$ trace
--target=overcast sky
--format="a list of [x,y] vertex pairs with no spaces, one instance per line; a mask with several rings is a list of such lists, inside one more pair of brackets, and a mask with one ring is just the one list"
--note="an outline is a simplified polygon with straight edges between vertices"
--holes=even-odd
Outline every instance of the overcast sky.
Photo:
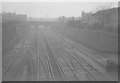
[[[102,5],[106,6],[107,4],[107,6],[111,4],[110,2],[105,2],[107,3],[103,2],[3,2],[2,5],[2,11],[10,12],[14,12],[24,14],[26,14],[31,17],[53,17],[55,18],[61,16],[73,16],[78,17],[80,16],[82,11],[86,11],[87,12],[92,11],[99,6],[104,6]],[[112,6],[117,6],[117,3],[113,2],[115,3],[112,3]]]

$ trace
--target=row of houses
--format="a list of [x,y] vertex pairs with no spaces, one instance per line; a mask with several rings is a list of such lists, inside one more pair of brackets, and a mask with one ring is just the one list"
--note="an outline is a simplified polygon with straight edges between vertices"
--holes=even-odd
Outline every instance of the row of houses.
[[105,27],[112,27],[117,28],[118,26],[118,8],[110,8],[112,9],[101,10],[95,13],[91,12],[93,11],[89,12],[86,12],[82,11],[81,17],[65,17],[63,16],[58,18],[59,21],[68,22],[74,22],[74,24],[79,25],[80,23],[83,24],[81,23],[86,24],[89,26],[90,25],[98,24],[96,25],[101,25]]
[[88,13],[82,12],[81,18],[81,22],[86,23],[90,25],[92,25],[98,23],[96,24],[102,25],[106,27],[113,26],[114,28],[118,26],[118,8],[111,8],[113,9],[102,10],[95,13],[90,12]]

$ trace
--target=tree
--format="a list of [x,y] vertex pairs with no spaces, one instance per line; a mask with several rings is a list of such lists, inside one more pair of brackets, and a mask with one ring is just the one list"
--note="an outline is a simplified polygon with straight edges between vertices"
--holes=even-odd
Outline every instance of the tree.
[[113,5],[112,1],[111,3],[105,5],[101,5],[97,6],[94,10],[93,8],[93,13],[95,13],[99,11],[108,10],[106,9],[111,9]]

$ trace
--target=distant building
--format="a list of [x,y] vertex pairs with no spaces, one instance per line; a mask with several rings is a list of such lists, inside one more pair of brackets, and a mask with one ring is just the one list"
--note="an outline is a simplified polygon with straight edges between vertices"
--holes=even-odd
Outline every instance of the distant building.
[[64,16],[62,16],[58,18],[58,21],[62,22],[66,22],[67,20],[68,19]]
[[110,9],[99,11],[92,15],[93,18],[92,18],[94,21],[94,23],[97,23],[102,25],[106,27],[111,27],[115,28],[116,27],[117,29],[118,25],[118,8],[113,8],[111,9]]
[[81,18],[82,19],[80,19],[82,23],[86,23],[91,24],[92,20],[92,12],[85,13],[87,12],[82,11]]
[[3,23],[5,21],[26,21],[27,20],[27,16],[25,15],[13,13],[9,13],[3,12],[2,15],[2,19]]
[[99,11],[95,13],[89,12],[87,13],[83,11],[81,15],[81,19],[80,19],[82,23],[87,23],[88,25],[97,24],[102,25],[106,27],[115,27],[113,28],[118,27],[118,8],[111,8],[113,9],[108,9]]

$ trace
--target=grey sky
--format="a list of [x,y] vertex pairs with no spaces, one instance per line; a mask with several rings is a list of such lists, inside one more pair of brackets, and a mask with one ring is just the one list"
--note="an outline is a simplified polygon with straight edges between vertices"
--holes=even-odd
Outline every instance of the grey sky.
[[[82,11],[83,10],[87,12],[92,11],[97,7],[101,5],[108,5],[112,3],[108,2],[104,3],[106,2],[3,2],[2,5],[2,11],[10,12],[14,12],[18,13],[27,14],[28,16],[35,17],[45,17],[45,16],[49,17],[53,17],[64,16],[62,15],[67,16],[80,16]],[[117,6],[117,3],[114,3],[111,5],[116,6]]]

